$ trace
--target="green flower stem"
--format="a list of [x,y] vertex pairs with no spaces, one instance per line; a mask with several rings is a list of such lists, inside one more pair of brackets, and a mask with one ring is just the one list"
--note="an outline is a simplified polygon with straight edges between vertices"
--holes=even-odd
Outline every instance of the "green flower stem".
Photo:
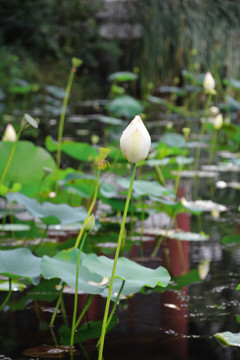
[[[196,173],[198,169],[199,162],[201,151],[201,143],[202,145],[203,138],[205,131],[206,125],[205,120],[207,119],[204,119],[204,122],[202,124],[200,134],[199,142],[200,144],[198,148],[197,149],[195,160],[195,165],[194,169]],[[212,96],[210,93],[207,98],[207,100],[204,109],[204,118],[205,118],[207,114],[207,110],[211,101]]]
[[108,318],[107,325],[107,329],[108,327],[111,322],[113,316],[115,312],[118,302],[124,286],[125,282],[125,279],[124,281],[123,279],[122,284],[119,290],[118,294],[114,303],[114,305],[110,314]]
[[78,236],[74,247],[77,248],[78,248],[80,242],[85,229],[86,223],[88,218],[91,214],[94,206],[96,202],[99,187],[100,171],[99,169],[98,172],[97,176],[95,189],[92,201],[90,206],[86,217],[84,221],[81,229]]
[[[112,310],[108,318],[107,325],[107,329],[110,324],[113,316],[115,312],[118,302],[124,286],[125,282],[125,280],[123,280],[117,296],[114,303]],[[98,341],[97,345],[96,345],[98,348],[100,341],[101,337]]]
[[165,186],[165,180],[162,173],[161,169],[159,165],[154,165],[155,172],[156,172],[159,183],[163,186]]
[[129,205],[132,192],[133,185],[136,172],[136,168],[137,166],[135,163],[133,166],[131,179],[127,197],[124,210],[123,217],[119,234],[117,246],[115,254],[114,262],[112,270],[111,278],[109,288],[105,309],[102,327],[102,330],[100,338],[100,344],[98,360],[102,360],[104,343],[107,327],[107,322],[110,304],[113,285],[115,273],[117,265],[117,262],[119,254],[121,247],[121,243],[125,228],[125,224]]
[[76,68],[74,67],[72,67],[69,77],[67,85],[64,99],[62,107],[62,111],[61,113],[59,126],[58,133],[58,140],[57,157],[57,161],[56,159],[57,165],[57,169],[60,169],[61,157],[62,140],[64,124],[65,119],[66,111],[67,106],[71,88],[74,77],[75,71],[76,73]]
[[12,281],[9,277],[9,289],[8,294],[3,302],[0,306],[0,312],[1,312],[3,308],[4,308],[8,301],[11,295],[12,291]]
[[80,323],[83,317],[87,311],[91,304],[93,299],[93,295],[88,295],[87,303],[86,304],[83,310],[77,320],[75,324],[75,330],[76,330]]
[[74,341],[74,334],[76,327],[77,306],[78,304],[78,283],[79,273],[80,259],[82,251],[83,246],[85,242],[88,232],[85,232],[84,235],[79,251],[77,260],[76,275],[75,287],[74,306],[72,322],[71,337],[70,341],[70,345],[72,348]]
[[211,164],[213,159],[214,153],[215,148],[217,139],[217,130],[215,129],[213,133],[212,141],[211,144],[211,148],[210,153],[209,160],[208,164]]
[[174,189],[176,196],[175,195],[175,200],[177,200],[177,195],[180,181],[181,175],[183,168],[184,164],[183,166],[183,162],[178,168],[178,174],[176,178],[175,183]]
[[18,142],[21,134],[23,130],[22,128],[18,131],[17,138],[13,145],[12,150],[9,157],[8,161],[1,177],[0,182],[0,188],[3,183],[6,176],[8,170],[13,158],[16,148]]
[[55,309],[53,314],[49,325],[50,327],[53,326],[58,310],[61,303],[61,301],[65,285],[65,283],[63,283],[62,286],[58,299]]

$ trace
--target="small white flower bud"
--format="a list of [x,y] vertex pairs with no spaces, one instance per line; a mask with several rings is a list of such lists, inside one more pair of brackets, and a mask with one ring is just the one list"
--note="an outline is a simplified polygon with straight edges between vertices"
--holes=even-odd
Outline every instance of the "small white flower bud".
[[213,94],[217,93],[215,91],[215,81],[211,73],[209,72],[207,72],[204,78],[203,85],[203,87],[206,93],[210,93]]
[[17,135],[13,126],[11,125],[13,124],[8,124],[6,128],[3,136],[2,141],[7,142],[7,141],[10,142],[16,142],[17,138]]
[[151,143],[151,139],[149,134],[147,130],[140,117],[141,116],[135,116],[135,117],[123,132],[120,141],[120,147],[123,155],[125,159],[126,159],[131,163],[136,163],[143,160],[147,157],[150,150]]

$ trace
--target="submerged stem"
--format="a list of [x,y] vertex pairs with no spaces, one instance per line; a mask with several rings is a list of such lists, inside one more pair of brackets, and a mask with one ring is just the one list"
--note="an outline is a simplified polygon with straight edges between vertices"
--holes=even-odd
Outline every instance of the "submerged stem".
[[121,243],[125,228],[125,224],[129,205],[132,192],[133,184],[135,176],[136,170],[136,164],[133,165],[133,166],[131,179],[127,197],[124,210],[123,217],[119,234],[117,246],[116,250],[115,255],[112,271],[109,288],[105,309],[102,327],[102,330],[100,338],[100,346],[98,360],[102,360],[104,343],[107,327],[107,323],[110,304],[113,285],[115,273],[117,265],[117,262],[119,254],[121,247]]

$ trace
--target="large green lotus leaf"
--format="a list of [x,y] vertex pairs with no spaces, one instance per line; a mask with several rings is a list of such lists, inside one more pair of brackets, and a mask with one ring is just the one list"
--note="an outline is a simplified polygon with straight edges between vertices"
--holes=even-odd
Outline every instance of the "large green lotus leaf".
[[107,106],[108,111],[109,111],[113,114],[118,117],[121,117],[132,118],[143,111],[143,107],[141,103],[139,101],[128,95],[124,95],[116,98],[109,102]]
[[[39,188],[39,184],[44,174],[44,168],[53,169],[55,168],[55,163],[51,155],[44,149],[28,141],[19,141],[16,148],[13,158],[6,175],[5,180],[6,183],[19,183],[22,185],[21,192],[29,196],[34,196],[37,192]],[[0,141],[0,174],[2,174],[5,168],[11,152],[14,143],[8,142],[4,142]]]
[[[164,196],[162,195],[169,196],[174,196],[174,191],[165,187],[164,187],[157,182],[155,181],[154,181],[135,180],[133,186],[133,194],[137,197],[145,195]],[[128,189],[130,184],[130,179],[122,178],[118,178],[117,182],[120,186],[126,189]]]
[[[72,249],[62,251],[52,258],[45,256],[42,258],[41,267],[42,274],[45,279],[58,278],[67,283],[71,287],[75,288],[76,272],[77,261],[79,250],[75,248],[70,248]],[[105,282],[102,286],[101,284],[103,279],[101,275],[92,273],[84,266],[81,264],[86,256],[82,251],[80,261],[79,272],[78,289],[90,294],[101,294],[106,286]]]
[[229,331],[225,332],[219,333],[214,334],[214,338],[215,336],[219,342],[225,346],[227,345],[231,346],[235,346],[240,347],[240,333],[236,333],[228,332]]
[[[54,204],[49,202],[39,203],[36,199],[32,199],[20,193],[8,193],[6,196],[9,202],[15,201],[20,204],[25,206],[29,213],[31,213],[35,217],[45,219],[44,223],[57,223],[59,222],[64,225],[82,221],[86,218],[87,212],[83,207],[72,207],[66,204]],[[47,221],[49,218],[49,222]]]
[[23,277],[31,281],[35,285],[39,284],[40,276],[40,267],[41,259],[33,255],[29,249],[25,248],[19,248],[11,250],[0,250],[0,274],[8,277],[12,279],[16,278]]
[[[68,140],[63,142],[61,148],[63,152],[76,159],[82,161],[91,161],[95,159],[99,154],[97,150],[87,143],[80,143]],[[53,140],[50,136],[48,136],[45,143],[47,148],[50,152],[57,151],[58,147],[58,143]]]
[[[170,277],[167,270],[163,267],[159,267],[156,269],[151,269],[143,266],[135,262],[121,256],[118,260],[115,275],[116,279],[114,280],[113,293],[115,295],[118,293],[124,279],[125,283],[122,292],[123,295],[130,295],[136,293],[141,290],[144,286],[153,287],[151,288],[158,286],[165,287],[169,284]],[[87,267],[91,272],[96,273],[105,277],[110,278],[111,276],[113,265],[113,260],[103,256],[98,257],[98,256],[94,254],[90,254],[85,257],[83,261],[83,265]],[[107,294],[108,289],[106,289],[103,295]]]

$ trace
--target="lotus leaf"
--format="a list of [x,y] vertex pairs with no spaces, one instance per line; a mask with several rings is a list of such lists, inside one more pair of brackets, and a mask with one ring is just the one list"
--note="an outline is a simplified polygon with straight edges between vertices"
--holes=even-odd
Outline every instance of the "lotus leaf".
[[[61,146],[62,151],[74,158],[81,161],[91,161],[95,159],[99,154],[97,150],[87,143],[80,143],[68,140],[69,141],[64,141]],[[58,145],[49,135],[46,139],[46,146],[47,148],[50,152],[57,151],[58,147]]]
[[111,81],[115,81],[114,80],[121,82],[129,81],[133,81],[137,79],[138,77],[138,75],[134,73],[127,71],[123,71],[119,72],[116,72],[110,75],[109,75],[108,79]]
[[33,255],[29,249],[25,248],[19,248],[11,250],[0,250],[0,274],[8,277],[12,279],[22,277],[27,279],[31,281],[35,285],[39,284],[40,276],[40,267],[41,259]]
[[106,106],[108,110],[109,111],[113,114],[118,117],[121,117],[132,118],[143,111],[143,107],[141,103],[139,101],[128,95],[124,95],[116,98],[109,102],[110,103]]
[[[151,288],[158,286],[165,287],[169,284],[170,277],[167,270],[163,267],[159,267],[156,269],[152,269],[142,266],[135,262],[121,256],[118,260],[115,275],[116,279],[114,280],[113,291],[113,295],[116,296],[122,284],[123,279],[125,282],[122,292],[123,295],[130,295],[136,293],[141,290],[144,286],[153,287]],[[113,265],[113,260],[103,256],[98,257],[98,256],[94,254],[90,254],[85,257],[83,261],[83,265],[87,267],[89,271],[103,276],[104,277],[110,278],[111,276]],[[105,289],[104,294],[107,296],[108,289]]]
[[[133,190],[133,194],[137,197],[145,195],[150,195],[161,196],[165,195],[166,196],[174,196],[174,191],[165,187],[161,186],[158,182],[154,181],[135,180],[134,183]],[[120,186],[126,189],[128,189],[130,184],[130,179],[122,178],[118,178],[117,182]]]
[[[38,191],[40,182],[44,174],[44,168],[48,168],[53,170],[55,167],[55,163],[51,155],[44,149],[28,141],[18,141],[15,152],[13,158],[6,175],[5,182],[6,184],[19,183],[22,185],[21,192],[26,195],[30,196],[34,196]],[[4,142],[0,141],[0,151],[1,155],[0,162],[0,173],[3,173],[13,147],[13,143],[9,142]]]
[[39,203],[36,199],[32,199],[20,193],[8,193],[6,196],[9,202],[15,201],[20,204],[24,205],[30,214],[31,213],[34,217],[45,219],[45,223],[55,223],[59,221],[62,225],[70,224],[81,221],[84,221],[87,213],[83,207],[72,207],[66,204],[54,204],[49,202]]
[[[41,263],[41,268],[42,274],[45,279],[58,278],[72,287],[75,288],[76,272],[77,261],[79,250],[75,248],[70,248],[72,249],[60,251],[56,256],[52,257],[44,256]],[[105,288],[106,284],[104,285],[100,285],[103,279],[101,275],[94,273],[90,272],[82,263],[86,255],[82,251],[79,269],[79,274],[78,289],[84,292],[91,294],[101,294]]]

